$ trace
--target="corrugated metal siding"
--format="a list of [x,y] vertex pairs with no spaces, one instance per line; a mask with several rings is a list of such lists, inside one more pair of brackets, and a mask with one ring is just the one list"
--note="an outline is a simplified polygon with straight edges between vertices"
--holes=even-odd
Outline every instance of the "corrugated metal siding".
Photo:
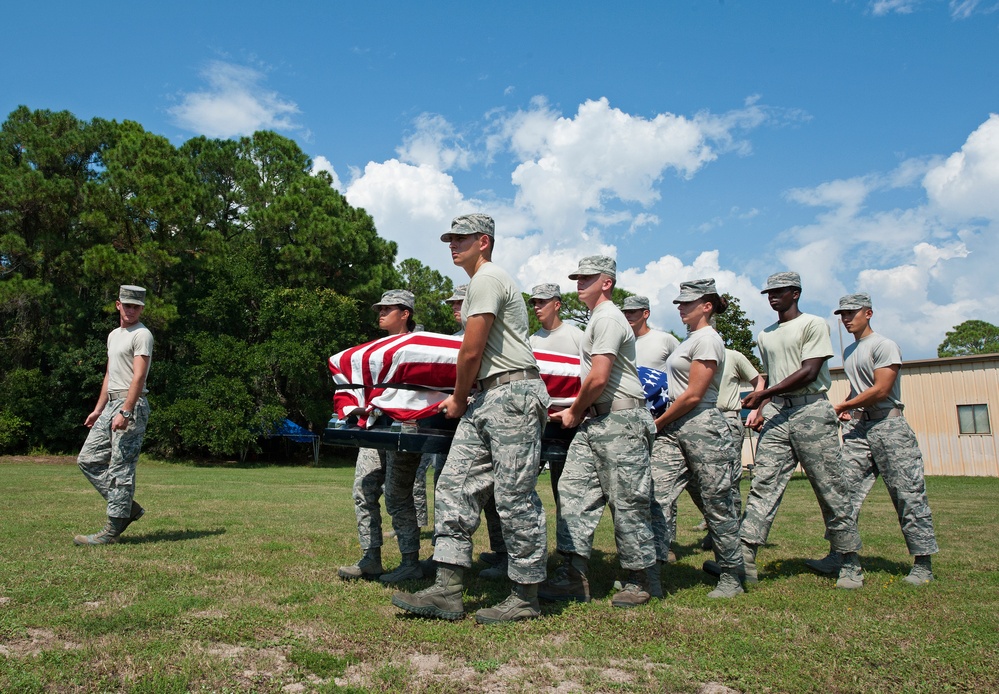
[[[917,436],[924,459],[926,474],[938,475],[985,476],[999,477],[999,355],[990,355],[978,358],[923,360],[903,364],[902,399],[906,406],[905,416]],[[988,404],[991,434],[960,435],[957,411],[957,405]],[[833,385],[829,394],[834,403],[847,397],[849,388],[844,372],[833,368]]]

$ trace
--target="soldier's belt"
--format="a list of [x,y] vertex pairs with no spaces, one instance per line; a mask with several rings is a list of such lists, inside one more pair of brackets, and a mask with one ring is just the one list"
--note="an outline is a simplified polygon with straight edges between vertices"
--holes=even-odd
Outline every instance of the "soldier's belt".
[[780,407],[797,407],[827,399],[825,392],[805,395],[788,397],[784,396],[774,396],[772,401]]
[[113,400],[126,399],[128,392],[128,390],[122,390],[118,391],[109,391],[108,394],[109,400]]
[[892,417],[899,417],[904,415],[900,408],[892,408],[890,409],[882,409],[868,410],[864,409],[859,412],[859,418],[863,420],[872,421],[880,421]]
[[591,417],[596,417],[623,410],[645,407],[646,403],[645,399],[633,398],[618,398],[606,403],[595,404],[587,409],[587,414]]
[[527,380],[540,379],[540,374],[537,368],[528,368],[528,369],[508,371],[488,377],[477,382],[480,391],[485,391],[494,387],[518,381]]

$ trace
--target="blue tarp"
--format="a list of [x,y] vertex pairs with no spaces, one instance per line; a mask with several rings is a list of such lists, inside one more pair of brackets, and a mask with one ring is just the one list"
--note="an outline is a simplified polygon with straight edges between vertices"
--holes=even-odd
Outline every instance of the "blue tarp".
[[283,420],[267,438],[282,437],[295,442],[312,444],[314,463],[318,465],[320,439],[319,435],[310,431],[286,418]]
[[277,427],[274,432],[267,438],[281,436],[300,443],[309,443],[319,438],[319,435],[312,432],[286,418]]

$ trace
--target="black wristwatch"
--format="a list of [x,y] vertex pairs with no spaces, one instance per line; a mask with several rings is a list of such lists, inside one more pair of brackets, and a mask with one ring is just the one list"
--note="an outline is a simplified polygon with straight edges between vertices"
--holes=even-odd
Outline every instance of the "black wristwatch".
[[133,412],[125,410],[121,410],[120,413],[122,417],[126,420],[131,420],[133,417]]

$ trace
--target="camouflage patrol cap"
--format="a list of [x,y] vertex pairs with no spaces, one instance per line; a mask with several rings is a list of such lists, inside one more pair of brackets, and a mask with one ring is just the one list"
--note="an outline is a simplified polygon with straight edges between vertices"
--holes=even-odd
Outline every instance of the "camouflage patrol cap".
[[633,295],[625,298],[622,305],[622,311],[637,310],[650,310],[650,302],[648,297],[639,295]]
[[452,220],[451,227],[449,231],[441,235],[441,241],[448,241],[448,237],[454,235],[460,235],[483,234],[493,238],[495,237],[495,225],[494,221],[490,216],[483,214],[476,213],[456,217]]
[[579,265],[576,272],[569,275],[569,279],[575,280],[584,277],[602,274],[606,275],[613,279],[616,279],[616,261],[608,256],[596,255],[585,257],[579,261]]
[[444,300],[444,303],[460,302],[464,300],[466,296],[468,285],[466,284],[456,286],[451,296]]
[[833,313],[840,314],[844,312],[858,310],[864,308],[872,308],[872,303],[869,294],[865,293],[858,293],[842,296],[839,301],[839,308]]
[[559,284],[549,283],[545,283],[534,286],[531,293],[530,300],[539,299],[544,300],[556,298],[561,300],[561,293]]
[[407,308],[413,312],[415,298],[412,292],[402,289],[395,289],[384,292],[380,301],[372,305],[372,308],[376,310],[382,306],[402,306]]
[[768,277],[766,286],[761,292],[762,295],[772,290],[790,287],[801,289],[801,281],[800,276],[797,272],[789,271],[774,273]]
[[718,294],[714,278],[705,278],[680,283],[680,294],[672,301],[675,304],[694,301],[710,294]]
[[118,301],[123,304],[130,304],[144,306],[145,304],[146,289],[142,287],[134,285],[121,285],[119,289],[119,294]]

